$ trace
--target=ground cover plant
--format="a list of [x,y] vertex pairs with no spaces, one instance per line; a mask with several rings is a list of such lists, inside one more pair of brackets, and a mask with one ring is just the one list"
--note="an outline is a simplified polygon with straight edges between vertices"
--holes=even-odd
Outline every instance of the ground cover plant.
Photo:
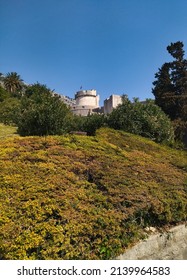
[[145,138],[107,128],[102,128],[97,131],[94,137],[75,135],[38,137],[14,137],[0,140],[0,259],[113,259],[138,240],[145,237],[144,230],[146,226],[164,227],[186,221],[187,215],[187,155],[185,151],[179,151],[155,143]]
[[12,126],[5,125],[1,123],[0,124],[0,139],[3,139],[9,137],[15,136],[17,132],[17,128]]

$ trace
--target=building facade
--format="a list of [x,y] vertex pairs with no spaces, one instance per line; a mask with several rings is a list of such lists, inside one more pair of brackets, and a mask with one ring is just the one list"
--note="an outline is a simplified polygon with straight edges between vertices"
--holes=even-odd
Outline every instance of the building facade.
[[75,104],[71,109],[73,113],[77,115],[86,116],[93,113],[99,109],[99,94],[98,96],[96,90],[92,89],[93,90],[84,90],[78,91],[75,95]]
[[104,100],[104,114],[110,114],[114,108],[115,108],[120,104],[122,104],[122,97],[119,95],[111,95],[110,97]]
[[70,98],[66,96],[61,97],[64,103],[65,103],[70,107],[72,112],[77,115],[84,116],[86,116],[90,114],[110,114],[114,108],[115,108],[120,104],[122,103],[122,97],[119,95],[112,95],[108,98],[104,100],[104,106],[100,107],[99,106],[99,95],[97,95],[97,91],[93,89],[89,90],[83,90],[77,91],[75,95],[75,99]]

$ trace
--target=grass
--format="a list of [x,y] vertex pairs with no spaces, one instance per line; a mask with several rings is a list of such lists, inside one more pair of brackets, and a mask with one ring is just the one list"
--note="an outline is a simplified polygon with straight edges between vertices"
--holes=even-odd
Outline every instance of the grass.
[[16,127],[5,125],[1,123],[0,124],[0,139],[3,139],[9,137],[15,136],[17,129]]
[[147,139],[120,131],[104,128],[97,131],[97,135],[93,137],[75,135],[38,137],[3,137],[0,142],[0,210],[1,214],[0,223],[0,259],[110,259],[114,258],[140,239],[144,237],[144,228],[148,226],[163,227],[187,221],[187,153],[183,151],[178,151],[165,146],[159,145]]

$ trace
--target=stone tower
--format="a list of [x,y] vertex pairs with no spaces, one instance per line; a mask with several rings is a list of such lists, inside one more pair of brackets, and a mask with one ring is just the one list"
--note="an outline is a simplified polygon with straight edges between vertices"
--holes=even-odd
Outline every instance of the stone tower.
[[93,113],[98,107],[99,109],[99,96],[96,91],[96,90],[91,89],[93,90],[81,90],[76,93],[75,96],[76,105],[72,107],[72,112],[77,115],[86,116],[90,113]]

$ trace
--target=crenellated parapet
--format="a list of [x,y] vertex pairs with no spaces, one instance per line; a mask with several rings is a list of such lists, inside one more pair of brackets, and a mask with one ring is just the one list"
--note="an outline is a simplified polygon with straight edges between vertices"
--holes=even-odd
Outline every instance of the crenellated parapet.
[[96,90],[81,90],[83,91],[78,91],[75,95],[76,105],[79,106],[93,106],[95,108],[99,107],[99,96],[97,94]]
[[75,114],[85,116],[94,112],[95,109],[99,108],[99,94],[98,96],[96,90],[92,89],[93,90],[81,90],[77,92],[76,91],[75,98],[76,103],[72,108],[72,112]]

